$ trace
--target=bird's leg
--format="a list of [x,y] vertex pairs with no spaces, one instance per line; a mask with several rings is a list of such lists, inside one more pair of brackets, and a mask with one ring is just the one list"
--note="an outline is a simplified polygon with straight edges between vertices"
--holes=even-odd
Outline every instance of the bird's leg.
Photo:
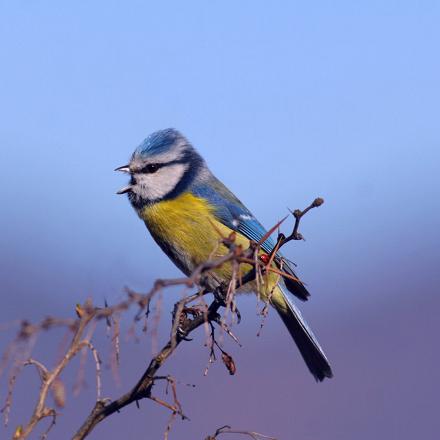
[[[186,329],[191,321],[199,316],[204,312],[201,308],[196,306],[192,307],[186,305],[195,300],[205,293],[203,290],[195,294],[185,298],[174,305],[174,309],[172,315],[173,331],[176,337],[185,340],[192,340],[187,338],[186,337]],[[192,316],[192,319],[189,318],[189,315]]]
[[179,322],[177,323],[175,337],[186,341],[192,341],[192,339],[186,337],[187,332],[185,328],[190,320],[187,317],[187,316],[184,311],[182,311],[179,317]]
[[[187,341],[191,341],[192,339],[186,337],[186,330],[188,323],[199,316],[204,313],[200,308],[196,307],[184,307],[180,311],[179,315],[176,314],[177,310],[173,314],[173,323],[177,317],[178,321],[176,329],[176,335],[180,338]],[[191,315],[192,319],[188,317]]]

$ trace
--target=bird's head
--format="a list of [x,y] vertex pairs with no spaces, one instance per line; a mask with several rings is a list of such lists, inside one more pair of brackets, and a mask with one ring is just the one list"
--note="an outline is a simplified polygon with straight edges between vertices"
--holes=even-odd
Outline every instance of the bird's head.
[[118,191],[118,194],[127,194],[134,207],[157,202],[166,199],[175,197],[185,190],[188,186],[206,166],[202,158],[183,135],[175,129],[166,129],[152,133],[136,148],[129,163],[115,170],[130,174],[130,184]]

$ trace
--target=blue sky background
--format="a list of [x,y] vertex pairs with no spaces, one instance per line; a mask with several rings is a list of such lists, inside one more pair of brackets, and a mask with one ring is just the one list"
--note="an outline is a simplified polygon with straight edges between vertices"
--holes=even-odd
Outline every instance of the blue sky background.
[[[181,129],[206,158],[211,168],[268,227],[292,208],[304,207],[316,196],[325,197],[326,205],[307,216],[302,227],[307,242],[293,244],[286,252],[297,264],[314,297],[303,308],[335,365],[335,379],[319,386],[310,379],[286,333],[273,315],[267,324],[265,340],[255,338],[259,323],[252,299],[241,300],[247,317],[237,330],[247,338],[245,347],[237,353],[240,374],[232,381],[219,366],[208,379],[200,378],[207,355],[196,344],[177,356],[170,369],[185,382],[199,381],[197,391],[182,391],[191,422],[176,424],[174,438],[202,438],[223,424],[255,429],[287,439],[434,438],[440,427],[435,410],[438,392],[438,307],[439,263],[440,75],[440,4],[434,1],[338,2],[176,2],[0,2],[0,156],[1,170],[0,263],[3,299],[2,322],[28,317],[36,320],[48,314],[71,314],[74,304],[92,295],[96,303],[121,298],[123,285],[146,290],[156,277],[176,276],[178,272],[155,245],[123,196],[114,195],[125,180],[112,169],[125,163],[138,143],[154,130],[169,127]],[[131,410],[103,424],[95,438],[117,438],[129,429],[135,439],[142,423],[160,437],[168,415],[146,403],[142,412]],[[139,347],[128,350],[129,366],[125,387],[142,371],[145,351]],[[163,307],[169,310],[179,294],[168,292]],[[16,410],[17,423],[25,416],[25,403]],[[76,423],[67,416],[62,420],[71,431]],[[264,394],[255,394],[255,384],[264,383]]]

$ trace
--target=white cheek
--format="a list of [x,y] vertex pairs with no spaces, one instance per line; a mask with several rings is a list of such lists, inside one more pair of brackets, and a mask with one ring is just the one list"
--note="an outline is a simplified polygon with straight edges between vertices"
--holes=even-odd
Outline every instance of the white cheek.
[[133,191],[144,199],[151,200],[159,199],[170,193],[175,188],[182,178],[187,169],[187,165],[181,164],[174,164],[176,165],[166,166],[160,169],[156,173],[148,174],[137,174],[136,177],[137,184],[133,187]]

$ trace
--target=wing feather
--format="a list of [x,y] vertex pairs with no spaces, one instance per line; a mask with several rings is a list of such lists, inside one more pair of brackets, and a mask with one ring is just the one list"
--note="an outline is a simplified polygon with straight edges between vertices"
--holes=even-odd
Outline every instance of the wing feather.
[[[216,178],[213,175],[208,182],[199,183],[191,189],[194,194],[207,200],[215,209],[215,214],[218,220],[231,229],[243,235],[249,239],[258,242],[268,232],[245,206],[229,189]],[[307,290],[301,282],[285,277],[283,279],[287,289],[301,300],[306,300],[310,295]],[[289,263],[284,259],[280,253],[277,253],[275,261],[278,267],[282,266],[282,270],[292,276],[297,277]],[[270,253],[276,244],[270,236],[260,247],[267,253]]]

